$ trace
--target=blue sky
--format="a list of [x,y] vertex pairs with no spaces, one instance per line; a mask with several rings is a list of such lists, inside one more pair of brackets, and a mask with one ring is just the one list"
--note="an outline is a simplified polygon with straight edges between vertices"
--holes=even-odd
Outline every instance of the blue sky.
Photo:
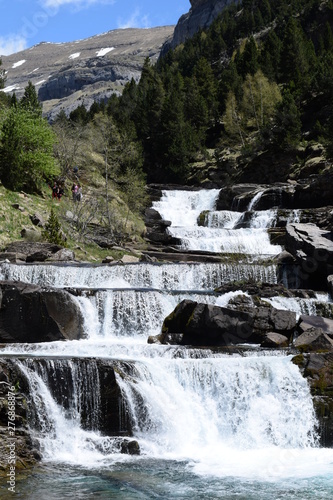
[[144,28],[175,24],[181,15],[189,11],[190,7],[190,0],[0,0],[0,55],[7,55],[30,47],[42,41],[51,42],[65,42],[85,38],[111,30],[120,28],[135,27]]

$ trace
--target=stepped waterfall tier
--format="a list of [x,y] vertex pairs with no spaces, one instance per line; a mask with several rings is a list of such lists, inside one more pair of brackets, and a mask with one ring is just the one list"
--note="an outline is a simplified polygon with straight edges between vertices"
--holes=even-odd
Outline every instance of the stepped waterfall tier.
[[[308,381],[292,361],[292,351],[244,346],[232,354],[225,350],[174,345],[148,344],[148,337],[159,334],[165,319],[183,299],[226,308],[237,297],[248,297],[246,292],[236,288],[245,282],[275,287],[281,279],[275,257],[283,248],[270,242],[268,231],[276,224],[277,209],[255,211],[256,199],[245,212],[216,210],[217,190],[183,191],[163,191],[161,199],[153,204],[163,219],[171,221],[168,231],[179,240],[180,250],[221,254],[221,262],[140,263],[105,265],[39,263],[35,264],[0,263],[0,280],[8,282],[17,281],[47,289],[65,289],[76,298],[83,318],[79,340],[32,343],[26,342],[0,344],[0,384],[15,388],[26,399],[27,427],[42,459],[31,474],[16,477],[16,490],[26,499],[63,498],[115,498],[119,499],[184,498],[234,499],[329,498],[333,495],[333,450],[321,447],[319,425]],[[300,314],[315,314],[318,307],[326,307],[331,300],[327,293],[316,293],[312,298],[269,296],[266,304]],[[218,288],[232,284],[235,289],[226,293],[217,292]],[[7,498],[8,484],[0,482],[2,498]]]

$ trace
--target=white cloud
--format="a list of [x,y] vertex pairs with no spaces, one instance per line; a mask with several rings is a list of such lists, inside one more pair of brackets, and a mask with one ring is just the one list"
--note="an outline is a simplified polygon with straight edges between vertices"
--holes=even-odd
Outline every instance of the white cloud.
[[7,36],[1,36],[0,39],[0,55],[9,55],[18,52],[27,48],[27,42],[25,38],[20,35],[11,35]]
[[126,21],[125,21],[121,19],[118,19],[118,29],[135,28],[133,27],[140,28],[145,28],[149,27],[149,20],[147,15],[141,15],[140,10],[138,7]]
[[72,6],[76,8],[85,8],[95,4],[107,4],[111,5],[115,3],[116,0],[40,0],[41,5],[47,9],[52,8],[58,8],[62,6],[67,5]]

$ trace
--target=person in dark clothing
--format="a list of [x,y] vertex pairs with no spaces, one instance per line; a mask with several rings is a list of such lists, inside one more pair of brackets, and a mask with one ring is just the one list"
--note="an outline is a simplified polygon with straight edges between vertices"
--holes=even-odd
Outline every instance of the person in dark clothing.
[[77,199],[78,187],[76,183],[74,181],[72,188],[71,188],[73,200],[74,202],[78,200]]
[[52,199],[57,198],[58,198],[58,194],[59,188],[56,182],[54,182],[54,184],[52,188]]
[[58,201],[60,201],[62,196],[63,196],[64,192],[64,190],[62,186],[59,186],[58,189],[57,195]]

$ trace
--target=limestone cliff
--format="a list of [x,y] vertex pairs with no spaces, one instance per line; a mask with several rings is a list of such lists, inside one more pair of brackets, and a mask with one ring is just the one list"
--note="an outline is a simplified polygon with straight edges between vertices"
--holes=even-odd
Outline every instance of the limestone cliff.
[[225,7],[233,3],[238,3],[238,0],[190,0],[191,8],[189,12],[180,17],[174,32],[173,38],[165,43],[162,50],[162,54],[165,54],[169,49],[173,48],[182,43],[187,39],[191,37],[197,32],[199,28],[207,28]]
[[149,57],[153,62],[157,60],[164,42],[172,36],[174,26],[146,29],[134,29],[114,30],[85,39],[66,43],[41,43],[33,47],[17,53],[2,57],[3,65],[7,76],[5,92],[10,93],[14,91],[19,99],[23,95],[24,89],[30,79],[36,88],[40,100],[43,104],[43,111],[45,115],[52,119],[63,109],[68,113],[82,103],[89,109],[94,100],[99,101],[109,98],[112,93],[121,93],[124,85],[132,79],[139,80],[145,58]]

